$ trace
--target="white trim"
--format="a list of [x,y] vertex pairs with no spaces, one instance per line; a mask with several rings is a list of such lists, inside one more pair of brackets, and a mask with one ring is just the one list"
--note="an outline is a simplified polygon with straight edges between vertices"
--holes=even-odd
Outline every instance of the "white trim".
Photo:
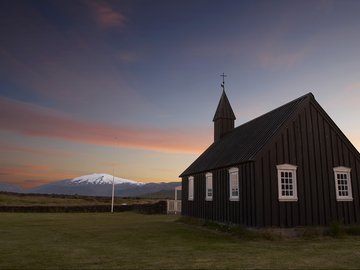
[[[352,190],[351,180],[351,176],[350,171],[351,173],[351,168],[341,166],[337,167],[333,167],[335,184],[336,196],[336,200],[339,201],[353,201]],[[345,187],[346,185],[348,195],[347,196],[341,195],[340,194],[341,191],[339,191],[339,185],[338,181],[342,181],[340,180],[345,180],[346,182]],[[338,174],[341,174],[345,176],[345,179],[338,179]]]
[[345,172],[349,173],[351,172],[351,168],[346,167],[342,166],[337,166],[339,167],[334,167],[333,170],[339,172]]
[[[298,201],[297,192],[297,167],[296,165],[288,164],[280,164],[275,167],[277,167],[278,177],[278,200],[281,202],[291,202]],[[283,195],[284,192],[292,192],[292,195]],[[286,189],[286,186],[289,187],[289,190]],[[281,183],[283,179],[284,183]],[[285,190],[282,188],[285,187]]]
[[[229,172],[229,200],[232,201],[239,201],[239,172],[238,174],[239,169],[235,167],[233,167],[228,170]],[[237,191],[237,195],[235,194],[236,195],[232,194],[235,192],[236,193]]]
[[205,180],[206,184],[205,182],[206,189],[205,187],[206,196],[205,200],[208,201],[212,201],[213,199],[213,177],[212,173],[209,172],[205,174],[206,179]]
[[167,200],[167,214],[180,214],[181,212],[181,195],[179,200],[178,198],[178,191],[182,191],[182,186],[178,186],[174,188],[175,192],[175,199],[173,200]]
[[[174,198],[175,196],[175,201],[179,200],[178,199],[178,193],[177,195],[178,191],[182,191],[182,186],[178,186],[176,187],[175,188],[175,192],[174,196],[175,194]],[[181,196],[180,197],[181,199]]]
[[188,179],[188,199],[189,201],[193,201],[194,199],[194,178],[193,176],[189,176]]
[[237,172],[240,170],[236,167],[231,167],[233,168],[228,169],[229,173]]
[[298,166],[290,164],[284,163],[286,164],[280,164],[276,166],[278,170],[297,170],[297,168]]

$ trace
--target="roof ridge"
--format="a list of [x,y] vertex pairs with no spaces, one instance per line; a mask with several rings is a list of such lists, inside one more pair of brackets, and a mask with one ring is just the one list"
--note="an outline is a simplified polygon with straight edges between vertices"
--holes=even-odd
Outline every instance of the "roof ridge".
[[306,94],[282,105],[274,109],[254,118],[253,119],[246,122],[234,128],[236,129],[254,121],[257,120],[262,117],[272,113],[275,111],[279,110],[291,104],[306,98],[315,99],[313,94],[310,92]]

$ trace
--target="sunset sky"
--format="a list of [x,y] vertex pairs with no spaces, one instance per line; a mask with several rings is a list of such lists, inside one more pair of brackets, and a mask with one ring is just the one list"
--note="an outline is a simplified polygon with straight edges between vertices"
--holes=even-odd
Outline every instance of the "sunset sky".
[[313,93],[316,99],[355,146],[360,151],[360,0],[319,1],[159,0],[98,1],[94,0],[46,0],[40,1],[0,0],[0,181],[30,187],[53,181],[94,173],[112,173],[114,167],[116,176],[145,182],[179,181],[178,175],[213,141],[213,118],[221,93],[221,73],[226,72],[226,92],[237,118],[236,126],[309,92]]

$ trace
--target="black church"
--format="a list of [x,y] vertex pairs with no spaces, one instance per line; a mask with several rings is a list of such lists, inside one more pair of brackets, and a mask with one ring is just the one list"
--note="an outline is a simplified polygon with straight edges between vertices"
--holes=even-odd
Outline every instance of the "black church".
[[335,221],[347,224],[360,223],[360,154],[315,99],[312,93],[307,94],[235,128],[234,127],[235,116],[224,89],[214,117],[214,141],[180,176],[182,180],[182,215],[226,223],[240,224],[253,227],[289,227],[311,225],[328,225]]

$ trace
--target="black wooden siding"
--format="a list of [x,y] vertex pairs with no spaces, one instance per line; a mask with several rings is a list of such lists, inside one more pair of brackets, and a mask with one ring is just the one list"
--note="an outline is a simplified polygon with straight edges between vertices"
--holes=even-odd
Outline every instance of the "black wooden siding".
[[239,201],[229,201],[229,177],[228,168],[225,168],[212,171],[213,175],[213,201],[205,201],[205,180],[205,173],[195,174],[194,177],[194,201],[188,201],[188,177],[182,177],[182,215],[222,222],[229,223],[243,224],[249,226],[256,226],[255,219],[255,195],[254,176],[255,174],[253,161],[236,166],[239,170]]
[[223,136],[234,129],[234,120],[230,119],[219,119],[214,122],[214,141],[220,140]]
[[[195,162],[183,173],[183,177],[182,210],[183,215],[223,222],[242,224],[247,226],[266,227],[274,226],[287,227],[310,225],[328,225],[335,221],[351,224],[360,223],[360,157],[359,153],[321,107],[310,94],[239,127],[222,140],[212,146]],[[268,125],[268,121],[273,122],[280,117],[283,119],[287,115],[287,119],[270,129],[273,135],[259,151],[249,157],[250,161],[245,161],[235,166],[227,166],[230,157],[246,155],[247,151],[234,151],[235,142],[244,142],[250,138],[259,138],[255,135],[261,132],[261,128]],[[286,163],[297,165],[297,202],[278,202],[278,192],[277,165]],[[351,178],[353,201],[337,201],[333,167],[343,166],[351,168]],[[239,188],[240,196],[239,201],[229,201],[229,174],[227,170],[231,167],[239,167]],[[213,173],[213,201],[205,201],[205,175],[208,171]],[[188,177],[193,170],[202,171],[194,174],[194,201],[188,201]],[[206,166],[217,166],[222,163],[222,168],[204,171]],[[257,140],[253,148],[263,140]],[[248,149],[241,147],[235,149]]]
[[[360,161],[356,152],[343,135],[321,109],[311,103],[310,106],[306,106],[295,119],[291,120],[289,124],[281,130],[271,143],[260,152],[255,162],[256,182],[256,226],[272,226],[289,227],[305,225],[328,225],[335,220],[347,224],[360,223],[360,202],[359,198],[360,190],[359,184],[360,174]],[[297,174],[298,202],[278,202],[278,182],[276,165],[284,163],[298,165]],[[351,167],[352,193],[354,200],[350,202],[336,202],[335,182],[333,168],[338,166]]]

